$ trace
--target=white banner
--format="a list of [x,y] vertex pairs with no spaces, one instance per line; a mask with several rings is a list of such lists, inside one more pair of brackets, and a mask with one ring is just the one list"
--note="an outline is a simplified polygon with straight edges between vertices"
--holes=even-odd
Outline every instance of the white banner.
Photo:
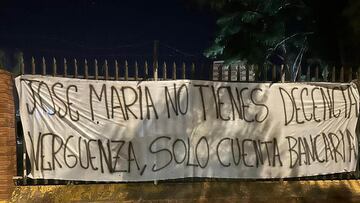
[[16,78],[16,85],[20,100],[20,111],[27,152],[30,158],[32,168],[30,176],[34,178],[98,181],[141,181],[170,179],[190,177],[243,178],[278,178],[308,176],[354,171],[357,163],[358,145],[355,129],[359,112],[359,93],[355,84],[318,83],[314,84],[294,83],[241,83],[186,80],[166,81],[102,81],[25,75]]

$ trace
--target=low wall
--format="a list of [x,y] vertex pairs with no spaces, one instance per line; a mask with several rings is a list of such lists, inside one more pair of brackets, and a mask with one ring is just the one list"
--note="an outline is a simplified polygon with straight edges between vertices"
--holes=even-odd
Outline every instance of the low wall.
[[360,182],[356,180],[343,180],[339,181],[280,181],[276,182],[268,181],[228,181],[206,182],[170,183],[159,183],[157,186],[152,183],[105,184],[83,185],[43,186],[19,186],[15,188],[12,197],[12,202],[34,202],[38,203],[65,202],[155,202],[255,202],[284,202],[288,203],[295,202],[360,202]]
[[11,195],[13,188],[13,183],[12,179],[16,174],[16,150],[15,127],[15,114],[13,96],[13,84],[12,75],[8,72],[0,69],[0,201],[8,199]]

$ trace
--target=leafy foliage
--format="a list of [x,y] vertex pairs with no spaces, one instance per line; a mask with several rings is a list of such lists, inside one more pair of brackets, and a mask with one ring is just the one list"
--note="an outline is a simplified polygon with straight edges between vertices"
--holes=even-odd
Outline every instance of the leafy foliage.
[[230,63],[235,60],[245,60],[251,63],[261,64],[265,63],[278,64],[285,64],[292,76],[295,77],[297,69],[305,58],[312,58],[321,59],[327,62],[336,63],[354,63],[358,57],[353,57],[357,55],[350,51],[360,44],[360,16],[359,12],[360,6],[360,1],[356,0],[336,0],[332,1],[318,0],[315,1],[311,0],[195,0],[199,5],[208,6],[217,11],[220,17],[217,19],[218,30],[212,46],[205,51],[205,55],[210,58],[223,59]]

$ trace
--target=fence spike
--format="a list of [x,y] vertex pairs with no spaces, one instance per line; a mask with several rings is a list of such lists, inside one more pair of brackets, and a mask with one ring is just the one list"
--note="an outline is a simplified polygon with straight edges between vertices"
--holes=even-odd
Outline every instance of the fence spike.
[[353,74],[352,67],[349,67],[349,71],[348,80],[349,82],[352,81],[353,77]]
[[167,78],[167,65],[165,61],[163,64],[163,80],[166,80]]
[[241,81],[241,68],[238,64],[237,67],[237,81]]
[[67,77],[67,62],[66,58],[63,59],[64,67],[64,77]]
[[88,79],[88,75],[89,77],[88,72],[88,63],[87,59],[84,59],[84,78],[87,79]]
[[149,62],[145,61],[144,68],[144,75],[145,73],[143,80],[147,80],[148,77],[149,79],[148,68],[148,63]]
[[221,64],[218,68],[218,76],[217,80],[220,81],[222,81],[223,75],[223,67]]
[[311,81],[311,66],[309,65],[308,64],[307,69],[306,80],[309,81]]
[[127,81],[128,81],[128,62],[129,61],[125,60],[125,73],[124,80]]
[[106,59],[105,59],[104,63],[105,75],[105,80],[108,80],[108,75],[109,77],[108,72],[108,63]]
[[118,62],[115,58],[115,63],[114,61],[115,65],[115,80],[119,80],[119,69]]
[[154,64],[153,71],[153,75],[154,81],[157,81],[158,79],[158,61],[155,61]]
[[195,64],[196,63],[192,62],[191,67],[191,79],[195,79]]
[[332,82],[335,82],[336,80],[336,68],[334,65],[332,68]]
[[231,81],[232,68],[231,65],[229,65],[228,70],[228,81]]
[[78,59],[74,58],[74,78],[77,78],[78,76],[78,69],[77,60]]
[[94,59],[94,63],[95,73],[95,80],[98,80],[98,63],[97,59]]
[[186,65],[184,61],[182,64],[182,79],[186,79]]
[[138,63],[139,62],[135,61],[135,79],[137,82],[138,78]]
[[57,66],[55,57],[53,57],[53,76],[56,77],[57,75]]
[[23,75],[25,74],[25,70],[24,59],[22,55],[21,54],[20,63],[20,74]]
[[176,64],[177,63],[173,62],[173,68],[172,73],[173,71],[173,75],[172,79],[175,80],[176,80],[177,76],[177,72],[176,68],[177,70]]
[[34,75],[36,74],[35,65],[35,60],[33,56],[31,59],[31,74]]
[[46,75],[46,62],[44,57],[42,57],[42,75]]
[[280,67],[281,78],[280,76],[281,80],[281,83],[284,83],[285,81],[285,66],[283,63]]
[[275,82],[276,80],[276,65],[273,65],[272,68],[272,81]]

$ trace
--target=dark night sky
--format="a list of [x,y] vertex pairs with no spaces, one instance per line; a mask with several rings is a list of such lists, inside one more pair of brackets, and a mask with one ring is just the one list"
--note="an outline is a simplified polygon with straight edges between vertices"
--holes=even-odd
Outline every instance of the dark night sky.
[[[0,47],[12,49],[18,48],[24,52],[69,55],[73,54],[94,55],[143,55],[152,55],[152,41],[157,38],[160,42],[160,55],[172,54],[177,55],[192,54],[198,56],[211,44],[215,29],[215,19],[214,15],[188,5],[180,0],[146,0],[142,1],[120,0],[64,0],[60,1],[42,0],[1,0],[0,5]],[[167,48],[168,45],[178,49],[178,52]],[[123,45],[132,45],[128,47]]]

